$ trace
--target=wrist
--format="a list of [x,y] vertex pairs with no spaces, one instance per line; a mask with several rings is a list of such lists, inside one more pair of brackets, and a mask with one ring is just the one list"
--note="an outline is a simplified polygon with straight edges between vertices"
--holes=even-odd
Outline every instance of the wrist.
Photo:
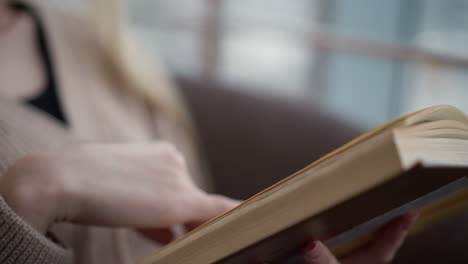
[[59,214],[60,202],[63,196],[63,190],[60,186],[57,175],[57,171],[46,155],[42,154],[29,154],[19,160],[2,175],[0,182],[0,193],[15,213],[41,233],[45,233],[50,226],[55,220]]

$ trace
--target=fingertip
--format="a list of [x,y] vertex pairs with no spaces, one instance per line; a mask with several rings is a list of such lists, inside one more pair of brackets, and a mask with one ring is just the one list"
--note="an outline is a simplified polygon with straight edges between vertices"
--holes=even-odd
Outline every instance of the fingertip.
[[310,243],[303,249],[303,256],[307,263],[320,263],[317,261],[320,261],[323,257],[323,250],[320,249],[321,243],[318,241],[314,241]]
[[236,201],[220,195],[202,193],[197,199],[192,200],[194,210],[192,210],[193,219],[192,220],[196,222],[204,222],[209,220],[219,215],[220,215],[238,205],[239,205],[239,201]]
[[213,201],[214,205],[220,213],[230,210],[237,206],[242,202],[237,200],[236,200],[220,195],[215,194],[211,194],[207,196]]
[[325,263],[330,264],[337,264],[339,263],[332,253],[330,251],[322,242],[318,241],[315,241],[310,243],[304,248],[303,253],[303,257],[307,264],[321,264]]
[[316,248],[318,241],[314,241],[309,243],[302,249],[302,253],[303,255],[307,254],[307,253],[312,251]]

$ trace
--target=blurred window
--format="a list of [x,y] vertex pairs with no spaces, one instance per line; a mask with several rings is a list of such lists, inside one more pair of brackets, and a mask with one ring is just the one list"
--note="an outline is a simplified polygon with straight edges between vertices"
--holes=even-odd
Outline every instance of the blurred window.
[[375,126],[407,111],[434,104],[449,103],[468,111],[468,105],[463,98],[468,98],[467,78],[468,58],[468,2],[461,0],[442,1],[438,0],[273,0],[129,0],[132,23],[175,74],[205,81],[220,81],[235,84],[249,92],[274,94],[321,105],[329,110],[367,126]]

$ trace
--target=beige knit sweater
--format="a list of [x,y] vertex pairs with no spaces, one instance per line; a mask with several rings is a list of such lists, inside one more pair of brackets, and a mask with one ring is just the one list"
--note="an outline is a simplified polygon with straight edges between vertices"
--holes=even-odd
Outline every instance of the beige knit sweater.
[[5,264],[43,264],[58,264],[73,263],[71,250],[67,250],[61,245],[50,235],[48,239],[43,235],[38,233],[29,225],[21,219],[9,208],[4,199],[0,197],[0,263]]

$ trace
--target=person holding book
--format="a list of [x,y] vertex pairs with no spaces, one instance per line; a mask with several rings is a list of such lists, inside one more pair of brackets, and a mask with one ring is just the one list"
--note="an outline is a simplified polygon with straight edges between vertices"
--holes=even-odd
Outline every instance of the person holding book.
[[[67,144],[58,149],[25,155],[3,171],[0,180],[0,263],[134,263],[158,247],[153,241],[165,243],[173,239],[170,228],[175,227],[190,229],[237,205],[238,201],[203,191],[209,187],[198,151],[191,120],[174,87],[161,71],[150,63],[118,19],[116,2],[110,1],[89,2],[95,15],[87,17],[67,11],[60,11],[44,2],[35,1],[7,3],[3,0],[0,4],[0,90],[2,100],[29,105],[63,125],[68,133],[83,143]],[[341,261],[346,264],[359,263],[386,263],[390,261],[417,217],[405,215],[387,226],[369,247]],[[304,249],[304,261],[308,263],[339,263],[322,243],[314,242]],[[0,133],[0,145],[8,135]],[[13,151],[3,147],[4,152]],[[18,118],[12,112],[12,119]]]

